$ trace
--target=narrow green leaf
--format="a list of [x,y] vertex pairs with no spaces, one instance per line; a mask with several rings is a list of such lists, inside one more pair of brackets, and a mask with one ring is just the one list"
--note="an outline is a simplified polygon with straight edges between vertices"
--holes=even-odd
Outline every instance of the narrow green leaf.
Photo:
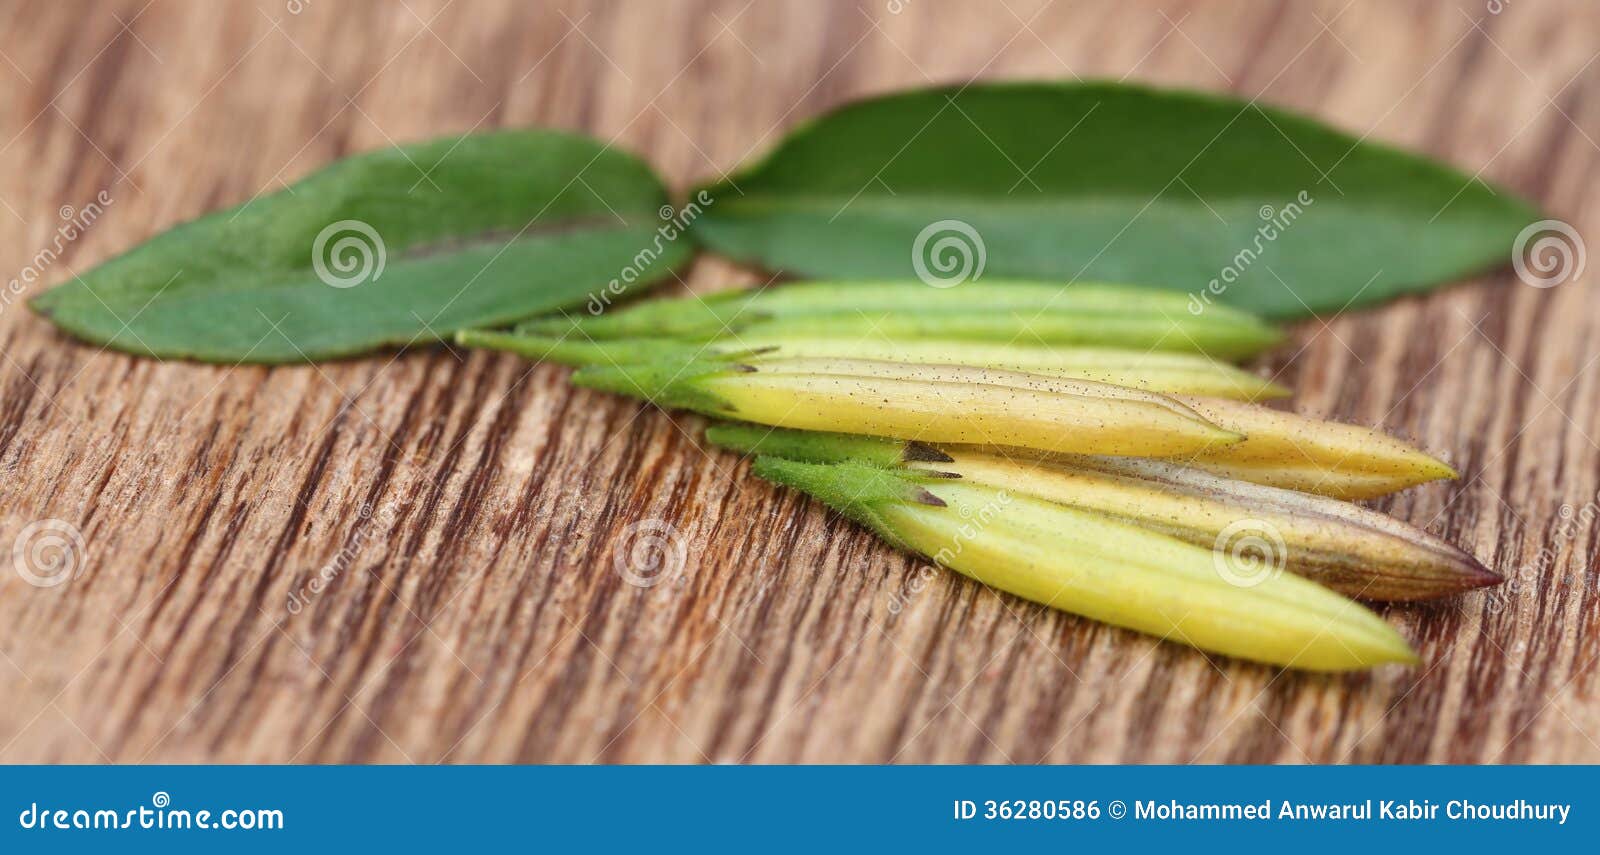
[[773,336],[753,337],[735,334],[703,342],[649,337],[593,339],[583,333],[555,336],[465,329],[454,336],[458,345],[517,353],[531,359],[575,366],[644,363],[671,358],[685,359],[716,358],[757,363],[778,357],[860,359],[917,364],[955,364],[1091,381],[1163,393],[1200,395],[1246,400],[1288,396],[1288,390],[1250,372],[1196,354],[1100,348],[1057,348],[944,339],[922,339],[898,342],[880,339],[824,338]]
[[1424,289],[1507,259],[1517,232],[1539,216],[1527,203],[1446,166],[1339,132],[1307,118],[1227,97],[1116,84],[1005,83],[906,92],[847,105],[793,132],[768,157],[705,191],[713,201],[693,228],[701,241],[720,252],[795,274],[848,278],[919,278],[947,286],[981,276],[1125,282],[1186,291],[1192,313],[1222,301],[1278,318],[1333,311]]
[[448,138],[367,153],[335,162],[284,190],[176,227],[33,300],[32,306],[64,329],[87,340],[134,353],[215,361],[276,363],[352,355],[380,347],[432,341],[464,328],[502,325],[557,308],[608,303],[630,286],[656,279],[687,259],[692,249],[678,237],[682,218],[665,218],[666,192],[644,162],[585,137],[544,130],[515,130]]

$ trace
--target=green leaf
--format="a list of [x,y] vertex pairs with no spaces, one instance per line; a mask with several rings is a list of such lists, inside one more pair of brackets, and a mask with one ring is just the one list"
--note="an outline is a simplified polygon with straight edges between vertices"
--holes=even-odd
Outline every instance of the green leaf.
[[286,189],[181,225],[34,299],[31,306],[67,331],[96,343],[135,353],[213,361],[277,363],[351,355],[382,347],[433,341],[463,328],[504,325],[536,314],[589,303],[597,311],[631,286],[659,278],[691,255],[690,241],[678,240],[679,222],[660,219],[667,201],[664,188],[643,162],[588,138],[544,130],[516,130],[448,138],[361,154],[329,165]]
[[1336,131],[1309,119],[1222,96],[1112,84],[1005,83],[916,91],[849,104],[791,133],[768,157],[705,191],[712,200],[693,227],[702,243],[730,256],[794,274],[846,278],[920,278],[944,286],[980,276],[1121,282],[1174,289],[1191,294],[1190,312],[1221,301],[1279,318],[1333,311],[1423,289],[1509,259],[1517,231],[1540,216],[1527,203],[1443,165]]

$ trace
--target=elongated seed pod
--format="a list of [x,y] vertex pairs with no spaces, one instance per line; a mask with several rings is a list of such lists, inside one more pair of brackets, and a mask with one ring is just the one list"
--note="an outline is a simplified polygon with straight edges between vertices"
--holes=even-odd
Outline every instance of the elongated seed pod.
[[1154,460],[1066,455],[1017,460],[967,449],[848,435],[778,429],[742,424],[718,424],[707,429],[706,438],[714,444],[747,454],[760,454],[817,463],[854,463],[916,470],[1110,515],[1222,553],[1223,569],[1240,581],[1283,570],[1299,574],[1353,597],[1387,602],[1435,598],[1499,582],[1501,578],[1462,550],[1411,525],[1344,501],[1223,478],[1203,471]]
[[[1221,399],[1186,396],[1172,396],[1208,419],[1246,438],[1242,442],[1213,447],[1197,454],[1183,457],[1182,462],[1204,467],[1242,467],[1242,471],[1269,471],[1274,467],[1310,467],[1317,475],[1313,478],[1298,478],[1295,483],[1274,484],[1343,498],[1362,488],[1391,492],[1428,481],[1457,476],[1451,467],[1408,444],[1371,429]],[[767,371],[897,378],[914,376],[935,382],[992,384],[1032,390],[1051,387],[1056,380],[1029,373],[944,365],[910,366],[902,363],[841,359],[769,359],[762,364]]]
[[961,313],[885,311],[766,318],[752,317],[730,329],[734,335],[758,338],[774,336],[830,337],[858,341],[869,339],[911,341],[935,338],[998,342],[1030,342],[1054,346],[1110,347],[1199,353],[1230,361],[1247,359],[1278,343],[1277,335],[1217,318],[1142,314],[1111,315],[1015,310]]
[[1031,388],[976,382],[946,382],[915,379],[921,374],[944,376],[949,370],[939,366],[901,366],[880,376],[805,373],[801,360],[775,360],[757,367],[745,364],[668,361],[638,365],[588,366],[574,374],[574,384],[643,397],[660,404],[775,426],[815,430],[830,430],[942,442],[990,442],[1050,451],[1122,455],[1170,456],[1196,453],[1217,444],[1241,441],[1238,435],[1215,428],[1166,396],[1088,381],[1036,377]]
[[952,339],[905,341],[873,339],[738,335],[702,342],[657,338],[587,339],[577,332],[564,338],[471,330],[457,333],[458,345],[514,352],[533,359],[577,366],[646,362],[675,355],[686,358],[743,355],[742,360],[758,362],[763,358],[812,357],[855,358],[925,364],[956,364],[1034,373],[1049,376],[1088,380],[1156,392],[1251,400],[1284,397],[1289,391],[1248,371],[1197,354],[1105,348],[1046,347]]
[[719,345],[737,343],[738,347],[767,354],[769,358],[838,358],[922,364],[961,365],[1094,381],[1170,394],[1188,394],[1240,400],[1254,400],[1287,396],[1288,390],[1247,371],[1199,354],[1111,348],[1050,347],[955,340],[927,340],[903,341],[876,339],[857,341],[845,338],[807,338],[787,336],[741,335],[734,339],[717,340]]
[[517,327],[520,333],[560,338],[576,331],[591,339],[658,337],[707,340],[731,335],[790,335],[867,340],[936,338],[1201,352],[1226,359],[1245,358],[1276,344],[1282,336],[1275,328],[1247,314],[1215,306],[1199,316],[1188,311],[1184,297],[1152,289],[1123,286],[1026,282],[986,283],[981,288],[932,290],[919,283],[799,283],[769,289],[650,301],[595,317],[538,319]]
[[1182,396],[1180,400],[1216,423],[1249,437],[1222,453],[1204,451],[1185,462],[1226,475],[1292,489],[1350,499],[1369,498],[1430,481],[1457,478],[1457,472],[1447,464],[1402,441],[1372,429],[1213,398]]
[[1503,580],[1464,551],[1415,527],[1364,508],[1327,497],[1246,483],[1162,462],[1122,458],[1059,460],[1052,465],[1013,461],[982,453],[954,452],[950,462],[911,461],[908,465],[957,474],[964,480],[1024,493],[1041,499],[1105,513],[1218,552],[1235,579],[1248,580],[1259,574],[1289,570],[1352,597],[1384,601],[1406,601],[1431,599],[1497,583]]
[[[1384,494],[1429,481],[1457,476],[1451,467],[1408,444],[1370,429],[1222,399],[1190,396],[1171,396],[1212,421],[1246,438],[1241,442],[1215,446],[1194,455],[1143,454],[1139,456],[1180,458],[1181,462],[1251,481],[1256,473],[1268,484],[1343,498],[1358,498]],[[1027,391],[1050,387],[1054,379],[1028,373],[943,365],[918,366],[866,360],[772,359],[764,363],[766,370],[893,377],[915,376],[935,382],[1004,385]],[[1278,475],[1278,466],[1291,475]],[[1005,444],[991,439],[990,445]]]
[[1236,585],[1217,571],[1212,551],[1109,517],[998,490],[959,482],[917,481],[896,470],[856,464],[811,464],[762,456],[752,467],[758,475],[809,493],[874,530],[890,542],[997,589],[1045,605],[1209,651],[1265,663],[1314,670],[1341,671],[1417,661],[1405,640],[1374,614],[1354,602],[1309,581],[1287,574],[1273,575],[1247,586]]

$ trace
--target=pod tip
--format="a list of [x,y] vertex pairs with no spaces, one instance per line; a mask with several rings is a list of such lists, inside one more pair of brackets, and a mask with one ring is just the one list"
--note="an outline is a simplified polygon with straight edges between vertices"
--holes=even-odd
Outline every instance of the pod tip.
[[1408,646],[1402,651],[1398,651],[1393,659],[1387,661],[1379,664],[1395,664],[1407,667],[1416,667],[1422,665],[1422,660],[1419,654]]
[[953,462],[954,458],[945,452],[930,444],[915,440],[907,442],[902,453],[902,459],[906,462],[931,462],[946,463]]
[[1501,584],[1505,581],[1505,576],[1469,556],[1463,563],[1460,576],[1464,590],[1468,590],[1493,586]]
[[[1326,669],[1339,671],[1366,670],[1388,665],[1395,665],[1405,667],[1416,667],[1422,664],[1422,658],[1403,637],[1391,628],[1387,638],[1372,639],[1370,643],[1361,645],[1354,650],[1345,649],[1356,658],[1341,665]],[[1296,662],[1290,667],[1307,667]]]
[[1248,439],[1248,435],[1232,430],[1214,426],[1215,441],[1217,445],[1226,446],[1235,445]]
[[1379,641],[1368,664],[1372,666],[1391,664],[1409,667],[1415,667],[1422,663],[1421,657],[1408,641],[1393,627],[1383,624],[1387,631]]
[[1413,453],[1416,463],[1413,472],[1409,477],[1400,476],[1409,483],[1404,483],[1395,489],[1443,480],[1459,480],[1460,475],[1459,471],[1449,464],[1437,458],[1422,452],[1418,451]]
[[1294,393],[1287,387],[1270,380],[1263,380],[1261,387],[1253,394],[1256,400],[1275,400],[1289,397]]

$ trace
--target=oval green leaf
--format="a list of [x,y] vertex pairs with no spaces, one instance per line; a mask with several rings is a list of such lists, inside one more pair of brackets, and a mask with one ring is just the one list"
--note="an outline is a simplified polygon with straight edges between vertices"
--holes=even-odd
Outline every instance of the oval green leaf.
[[682,219],[670,217],[665,190],[644,162],[586,137],[545,130],[517,130],[453,137],[366,153],[335,162],[283,190],[181,225],[32,300],[33,308],[76,336],[117,349],[149,355],[227,362],[281,363],[353,355],[381,347],[435,341],[463,328],[503,325],[547,311],[589,303],[598,309],[631,287],[664,276],[693,253],[688,241],[677,241]]
[[1309,119],[1227,97],[1108,83],[1008,83],[913,91],[849,104],[791,133],[768,157],[706,190],[713,201],[693,229],[703,244],[736,258],[799,275],[846,278],[921,278],[941,286],[979,277],[1106,281],[1156,286],[1189,292],[1191,312],[1222,301],[1279,319],[1328,312],[1417,291],[1509,259],[1517,232],[1540,216],[1527,203],[1456,170],[1389,147],[1359,140]]

